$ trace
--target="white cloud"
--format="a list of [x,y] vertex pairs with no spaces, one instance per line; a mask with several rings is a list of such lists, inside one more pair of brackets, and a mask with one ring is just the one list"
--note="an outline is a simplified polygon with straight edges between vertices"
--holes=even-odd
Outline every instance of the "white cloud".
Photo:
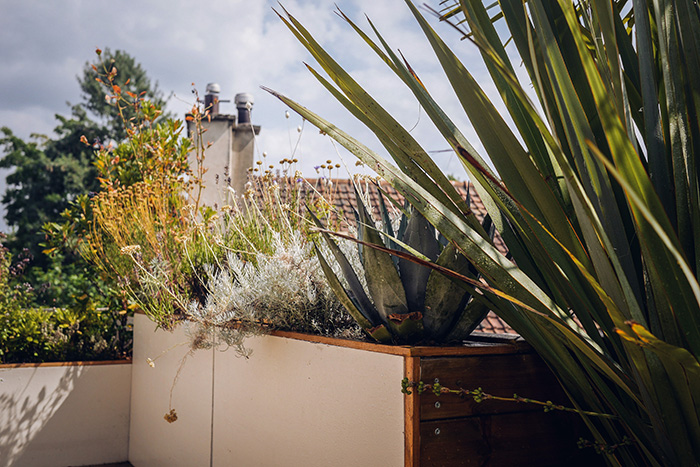
[[[95,47],[121,49],[133,55],[166,94],[174,93],[168,109],[180,117],[193,106],[192,82],[202,95],[208,82],[219,82],[223,99],[232,99],[237,92],[254,93],[253,121],[263,128],[258,140],[259,152],[266,151],[273,162],[291,155],[301,120],[297,115],[286,120],[284,104],[258,87],[263,85],[279,91],[312,109],[375,150],[384,152],[374,136],[334,100],[306,69],[302,62],[318,65],[271,9],[281,10],[274,0],[214,0],[198,3],[182,0],[124,0],[117,2],[102,0],[65,0],[61,2],[0,0],[0,70],[0,126],[10,127],[16,135],[26,138],[32,133],[50,134],[57,123],[53,114],[70,114],[66,102],[78,103],[81,99],[76,79],[86,61],[93,61]],[[412,133],[445,172],[464,178],[464,171],[453,152],[440,152],[448,147],[405,87],[336,13],[332,2],[325,0],[284,0],[284,5],[331,53],[402,125],[412,129]],[[480,144],[404,0],[336,0],[344,12],[373,38],[364,14],[368,15],[395,52],[400,49],[440,105],[478,149]],[[352,172],[357,172],[354,158],[306,123],[295,157],[300,159],[299,167],[307,177],[317,176],[313,168],[329,158],[335,162],[342,158]],[[474,45],[459,41],[458,34],[425,14],[481,82],[486,74]],[[234,104],[222,104],[222,112],[235,113]],[[497,97],[492,84],[485,87],[490,96]],[[4,191],[3,181],[0,175],[0,192]]]
[[[259,141],[269,153],[289,153],[285,108],[281,102],[259,89],[260,84],[271,87],[301,102],[375,148],[381,149],[370,134],[330,97],[303,66],[302,61],[314,62],[271,8],[280,8],[274,1],[220,0],[197,3],[180,0],[137,1],[67,0],[60,2],[0,0],[3,13],[0,23],[0,68],[0,126],[9,126],[21,137],[35,131],[46,132],[54,127],[53,113],[69,114],[65,101],[79,102],[80,94],[76,79],[84,63],[93,58],[95,47],[125,50],[136,58],[166,93],[174,92],[176,97],[169,104],[171,110],[181,116],[192,104],[191,82],[202,94],[207,83],[214,81],[221,85],[222,98],[231,100],[237,92],[251,92],[255,95],[254,119],[263,129]],[[444,149],[446,145],[431,127],[425,114],[419,116],[418,107],[410,94],[344,21],[335,14],[332,2],[320,0],[288,0],[283,4],[404,125],[411,127],[420,119],[414,133],[430,151]],[[403,0],[338,0],[339,5],[356,23],[371,34],[363,13],[368,15],[393,48],[401,50],[449,114],[472,136],[456,98],[451,95],[428,45]],[[313,175],[314,161],[326,159],[334,147],[308,125],[303,136],[304,172]],[[459,42],[456,34],[436,25],[470,62],[476,52],[468,44]],[[235,113],[233,104],[222,104],[222,112]],[[437,153],[435,157],[447,164],[450,155]],[[451,163],[447,171],[457,172]]]

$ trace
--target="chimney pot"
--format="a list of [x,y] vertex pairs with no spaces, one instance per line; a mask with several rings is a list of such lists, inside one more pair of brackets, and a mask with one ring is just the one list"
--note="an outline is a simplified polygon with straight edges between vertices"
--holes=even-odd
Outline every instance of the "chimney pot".
[[254,101],[252,94],[248,93],[240,93],[236,94],[234,99],[238,112],[238,116],[237,118],[238,124],[251,124],[251,116],[250,116]]
[[205,102],[204,100],[205,108],[205,113],[215,115],[219,113],[219,99],[218,95],[220,92],[220,87],[218,83],[208,83],[206,87]]
[[220,93],[220,85],[217,83],[208,83],[206,87],[206,93],[209,94],[213,93],[218,94]]

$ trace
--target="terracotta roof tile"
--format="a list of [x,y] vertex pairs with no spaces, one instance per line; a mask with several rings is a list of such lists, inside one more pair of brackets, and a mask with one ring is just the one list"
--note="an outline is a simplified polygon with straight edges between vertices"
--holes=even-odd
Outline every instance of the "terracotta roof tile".
[[[309,185],[303,189],[304,196],[316,190],[335,205],[352,225],[354,222],[353,210],[357,207],[354,191],[352,187],[352,179],[332,179],[330,185],[326,179],[308,179]],[[469,182],[459,181],[453,181],[452,184],[463,199],[470,199],[469,207],[480,221],[486,216],[487,210],[478,195]],[[369,194],[369,200],[372,207],[374,216],[378,219],[380,215],[379,206],[379,196],[376,188],[367,182],[360,180],[362,190]],[[402,207],[405,199],[388,183],[381,181],[379,185],[381,189],[395,200]],[[494,239],[495,246],[505,255],[507,248],[498,232]],[[347,229],[347,224],[341,223],[340,227],[342,231]],[[390,210],[390,202],[386,202]]]
[[517,335],[517,332],[514,330],[492,311],[490,311],[486,317],[479,325],[475,330],[477,332],[481,332],[495,334],[512,334]]

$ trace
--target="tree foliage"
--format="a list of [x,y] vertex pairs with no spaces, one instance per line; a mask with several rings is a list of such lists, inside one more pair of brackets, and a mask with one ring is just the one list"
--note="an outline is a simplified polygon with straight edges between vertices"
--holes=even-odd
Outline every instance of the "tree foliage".
[[[7,189],[2,198],[6,211],[7,224],[12,230],[5,244],[14,258],[28,257],[33,259],[20,280],[32,283],[36,289],[46,293],[37,295],[38,303],[49,305],[70,305],[73,296],[86,294],[94,277],[88,266],[72,248],[51,248],[52,256],[46,255],[47,233],[43,227],[61,224],[63,212],[79,212],[70,205],[98,191],[100,186],[96,164],[99,150],[118,146],[126,135],[124,122],[135,115],[137,107],[119,106],[100,76],[108,75],[123,93],[136,96],[135,103],[151,100],[154,107],[164,106],[163,94],[138,62],[125,51],[98,51],[96,60],[86,63],[78,80],[82,93],[82,102],[72,106],[70,116],[56,115],[58,123],[51,136],[33,134],[27,141],[15,135],[10,128],[0,128],[0,144],[2,151],[0,167],[12,170],[7,179]],[[68,236],[67,230],[55,229],[55,234]],[[40,286],[48,282],[52,284],[50,289]],[[68,296],[62,292],[73,291]]]
[[124,94],[130,94],[149,101],[157,108],[164,109],[166,103],[163,92],[159,88],[158,83],[151,80],[141,65],[131,55],[119,49],[113,52],[107,49],[98,52],[100,59],[96,62],[86,62],[83,68],[82,76],[78,77],[83,99],[82,107],[93,114],[102,125],[106,128],[113,139],[120,141],[126,136],[123,120],[128,121],[136,115],[135,109],[127,107],[120,110],[114,98],[106,96],[105,91],[104,74],[113,72],[112,81]]
[[35,259],[35,265],[44,267],[49,263],[41,254],[43,238],[42,227],[47,222],[56,221],[76,196],[97,189],[96,170],[92,165],[94,149],[79,142],[82,135],[97,145],[110,135],[105,128],[88,119],[85,110],[79,106],[74,106],[71,118],[58,115],[59,124],[55,130],[57,139],[39,136],[27,141],[15,136],[9,128],[2,128],[2,143],[5,154],[0,161],[0,166],[14,170],[7,177],[7,189],[2,199],[6,209],[6,221],[14,230],[8,245],[12,252],[16,253],[26,248]]

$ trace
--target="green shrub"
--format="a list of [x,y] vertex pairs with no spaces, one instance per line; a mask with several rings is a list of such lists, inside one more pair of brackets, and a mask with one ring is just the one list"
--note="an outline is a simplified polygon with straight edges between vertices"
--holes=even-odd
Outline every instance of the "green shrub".
[[[66,361],[87,361],[120,359],[126,357],[117,343],[120,337],[115,331],[112,320],[107,313],[96,311],[81,314],[71,310],[59,308],[5,308],[0,313],[0,363],[20,363]],[[122,333],[128,332],[123,328]]]
[[20,283],[14,284],[12,279],[18,274],[18,266],[12,266],[12,259],[7,249],[0,242],[0,363],[18,363],[91,360],[107,360],[124,358],[128,354],[130,347],[130,332],[127,328],[124,316],[116,316],[105,308],[96,308],[93,301],[86,295],[77,298],[73,309],[61,308],[49,308],[33,306],[35,292],[29,284]]

